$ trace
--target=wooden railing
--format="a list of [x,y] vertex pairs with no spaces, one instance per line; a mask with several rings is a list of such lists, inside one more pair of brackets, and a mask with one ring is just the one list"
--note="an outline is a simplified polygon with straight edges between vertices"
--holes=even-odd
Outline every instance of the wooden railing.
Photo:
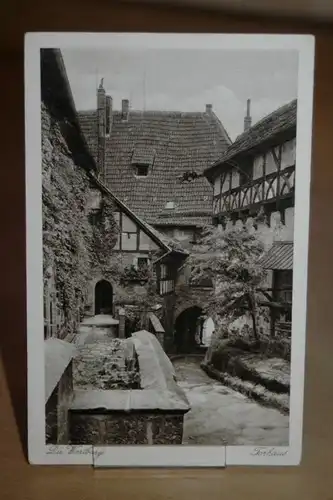
[[213,204],[213,215],[241,210],[259,204],[270,202],[279,199],[284,199],[293,195],[295,182],[295,165],[286,168],[279,172],[274,172],[263,177],[251,181],[247,183],[229,190],[214,197]]

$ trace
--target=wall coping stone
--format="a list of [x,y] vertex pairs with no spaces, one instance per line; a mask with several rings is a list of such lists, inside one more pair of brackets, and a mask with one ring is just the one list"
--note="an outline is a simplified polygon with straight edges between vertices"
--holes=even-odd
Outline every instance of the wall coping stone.
[[45,382],[45,403],[47,402],[69,364],[72,360],[76,353],[76,348],[74,344],[53,337],[44,341]]
[[127,413],[148,412],[179,413],[183,414],[189,411],[190,408],[187,400],[180,399],[178,395],[170,391],[159,392],[155,390],[143,390],[137,389],[135,390],[78,390],[74,391],[74,399],[70,407],[70,411],[95,414],[121,412]]
[[155,333],[165,333],[165,330],[162,325],[160,321],[155,314],[151,313],[149,315],[149,319],[154,329]]
[[186,398],[184,391],[181,390],[176,381],[176,375],[174,367],[170,359],[169,359],[155,335],[149,332],[142,330],[132,334],[132,338],[138,358],[141,386],[142,389],[167,390],[178,392]]
[[75,390],[74,399],[70,409],[76,411],[99,413],[103,411],[110,412],[120,411],[124,412],[157,411],[186,413],[191,409],[185,393],[177,383],[173,365],[156,337],[151,333],[143,330],[132,334],[131,340],[134,344],[139,364],[141,389],[129,390]]

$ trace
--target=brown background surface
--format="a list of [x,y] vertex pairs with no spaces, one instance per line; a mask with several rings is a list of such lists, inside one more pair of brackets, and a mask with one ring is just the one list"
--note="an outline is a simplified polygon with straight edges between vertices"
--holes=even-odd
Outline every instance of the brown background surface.
[[[61,0],[49,2],[35,0],[31,2],[6,1],[1,4],[0,50],[1,54],[1,156],[1,187],[0,191],[2,231],[1,236],[1,280],[0,293],[2,365],[0,371],[0,494],[3,499],[53,500],[68,499],[74,500],[119,498],[169,499],[217,498],[236,499],[304,499],[333,500],[333,367],[332,296],[333,270],[331,254],[333,250],[333,102],[332,81],[333,29],[329,26],[307,25],[297,21],[242,18],[185,9],[120,5],[106,0]],[[304,456],[302,466],[293,468],[264,468],[236,467],[223,470],[108,470],[96,471],[86,467],[52,467],[28,465],[25,458],[26,416],[25,268],[24,157],[23,36],[24,31],[51,31],[65,31],[143,31],[312,33],[316,35],[316,70],[313,155],[313,169],[311,193],[311,212],[309,284],[304,437]]]

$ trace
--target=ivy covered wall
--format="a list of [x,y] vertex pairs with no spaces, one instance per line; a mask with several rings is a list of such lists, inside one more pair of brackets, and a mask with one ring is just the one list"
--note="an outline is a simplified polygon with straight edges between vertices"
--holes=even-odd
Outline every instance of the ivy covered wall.
[[165,251],[158,248],[146,255],[142,253],[116,251],[116,244],[119,234],[119,228],[113,215],[120,211],[110,195],[102,193],[100,187],[81,165],[76,165],[63,133],[63,123],[52,115],[46,107],[42,104],[42,190],[43,212],[43,254],[44,290],[48,300],[43,301],[58,311],[58,318],[53,312],[48,320],[53,326],[50,330],[51,334],[62,332],[61,337],[75,332],[77,323],[84,314],[94,314],[94,292],[96,283],[100,280],[107,280],[113,285],[113,305],[125,307],[126,303],[137,307],[141,314],[145,314],[153,306],[163,302],[156,292],[156,276],[152,270],[144,269],[137,271],[132,267],[135,256],[148,257],[152,258]]
[[93,221],[88,211],[91,190],[94,188],[93,182],[82,167],[74,163],[72,154],[68,147],[62,131],[62,123],[51,115],[44,105],[42,105],[42,191],[43,213],[43,259],[44,280],[46,285],[50,276],[49,270],[53,270],[55,286],[53,301],[55,300],[64,322],[66,334],[71,333],[75,327],[79,311],[83,313],[88,284],[93,274],[103,274],[112,270],[112,249],[116,243],[118,229],[113,217],[113,201],[105,195],[101,197],[100,209]]

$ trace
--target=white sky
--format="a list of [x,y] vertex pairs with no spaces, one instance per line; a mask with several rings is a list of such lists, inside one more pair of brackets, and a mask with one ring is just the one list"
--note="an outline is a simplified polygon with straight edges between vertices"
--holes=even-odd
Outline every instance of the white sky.
[[211,103],[215,112],[233,140],[242,131],[247,98],[251,98],[252,124],[297,96],[298,55],[296,51],[284,50],[247,51],[231,50],[142,49],[138,50],[120,48],[91,50],[79,49],[66,49],[62,51],[77,110],[96,109],[96,87],[104,76],[104,88],[113,98],[114,109],[120,109],[122,99],[130,99],[132,109],[187,111],[204,111],[206,103]]

